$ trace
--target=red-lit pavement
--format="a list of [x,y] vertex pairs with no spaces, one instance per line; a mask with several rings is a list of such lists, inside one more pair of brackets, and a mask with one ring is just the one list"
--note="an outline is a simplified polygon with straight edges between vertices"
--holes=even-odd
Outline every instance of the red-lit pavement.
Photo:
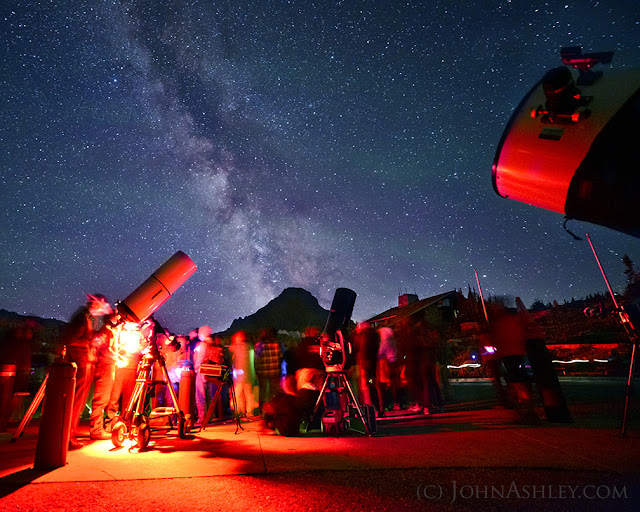
[[212,426],[181,441],[175,434],[152,434],[149,450],[139,453],[114,448],[110,441],[96,441],[68,454],[67,466],[43,473],[32,470],[37,434],[35,424],[15,443],[9,443],[12,432],[0,434],[0,510],[416,510],[494,510],[499,509],[540,510],[633,510],[640,496],[640,424],[638,411],[633,409],[626,438],[620,438],[620,403],[572,408],[575,423],[566,425],[544,422],[537,426],[517,426],[508,410],[493,408],[466,411],[459,407],[431,417],[390,418],[379,423],[379,436],[369,437],[354,433],[341,437],[324,437],[317,431],[294,438],[281,437],[262,430],[257,422],[243,422],[244,429],[236,436],[234,423]]

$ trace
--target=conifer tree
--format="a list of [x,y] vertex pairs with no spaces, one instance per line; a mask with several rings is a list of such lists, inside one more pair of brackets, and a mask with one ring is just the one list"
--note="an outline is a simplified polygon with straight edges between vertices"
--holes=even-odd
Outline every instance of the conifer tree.
[[629,256],[625,254],[622,259],[623,264],[625,268],[624,273],[627,279],[627,283],[624,294],[625,300],[632,301],[640,297],[640,273]]

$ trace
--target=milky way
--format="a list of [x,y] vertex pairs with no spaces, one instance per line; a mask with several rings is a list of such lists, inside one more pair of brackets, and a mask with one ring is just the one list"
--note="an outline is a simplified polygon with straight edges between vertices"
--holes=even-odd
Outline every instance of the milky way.
[[[66,320],[88,293],[103,292],[113,302],[124,298],[177,250],[186,252],[199,269],[156,315],[170,330],[181,331],[206,323],[216,330],[226,329],[234,318],[251,314],[289,286],[306,288],[327,308],[337,287],[349,287],[359,293],[353,317],[362,320],[395,305],[398,293],[414,292],[423,297],[475,284],[474,268],[479,271],[484,293],[520,295],[526,303],[579,298],[606,288],[586,241],[575,241],[562,229],[563,216],[497,197],[491,186],[491,167],[498,141],[514,107],[547,70],[560,64],[561,46],[583,46],[586,51],[615,50],[614,66],[640,66],[640,5],[636,2],[536,2],[488,0],[484,2],[251,1],[107,1],[28,2],[17,0],[2,7],[0,116],[2,225],[0,263],[0,308]],[[589,232],[615,289],[624,287],[623,254],[640,264],[640,240],[607,229],[575,221],[568,225],[577,234]]]

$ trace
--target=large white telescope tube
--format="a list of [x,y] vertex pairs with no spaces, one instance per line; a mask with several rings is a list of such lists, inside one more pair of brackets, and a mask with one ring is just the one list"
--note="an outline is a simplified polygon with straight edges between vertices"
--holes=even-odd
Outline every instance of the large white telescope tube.
[[157,309],[167,301],[171,296],[197,269],[195,264],[183,251],[178,251],[158,269],[141,285],[117,305],[118,312],[123,320],[137,323],[141,323],[154,313]]

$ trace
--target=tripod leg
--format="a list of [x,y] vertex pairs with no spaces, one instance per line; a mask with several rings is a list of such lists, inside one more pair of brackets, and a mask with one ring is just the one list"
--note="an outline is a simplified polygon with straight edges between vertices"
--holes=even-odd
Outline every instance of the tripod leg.
[[128,424],[128,428],[130,435],[133,426],[137,426],[138,418],[144,414],[145,404],[149,388],[148,382],[144,379],[138,378],[126,412],[126,418],[125,420]]
[[632,390],[633,378],[636,355],[636,349],[638,345],[637,340],[633,346],[632,350],[628,380],[625,392],[625,402],[622,427],[621,434],[622,438],[626,436],[626,431],[628,415],[629,403],[630,397]]
[[[204,430],[206,426],[209,422],[214,410],[217,405],[221,395],[222,388],[224,384],[222,381],[218,386],[216,390],[215,394],[208,408],[201,426],[201,429]],[[205,398],[206,396],[206,390],[205,392]]]
[[309,432],[311,424],[315,418],[318,409],[324,393],[327,387],[331,375],[327,374],[325,380],[321,389],[317,400],[306,428],[306,432]]
[[230,392],[232,401],[234,408],[236,420],[236,433],[237,435],[239,430],[245,430],[242,426],[238,409],[237,399],[234,386],[233,380],[225,382],[229,387]]
[[44,396],[47,382],[49,374],[47,373],[41,385],[21,422],[17,430],[12,438],[10,442],[14,442],[22,435],[23,431],[32,418],[35,412],[39,406]]
[[348,391],[350,397],[357,410],[359,415],[363,422],[364,427],[368,435],[371,436],[371,434],[368,423],[368,418],[364,416],[360,406],[357,400],[348,380],[344,374],[339,375],[342,379]]
[[144,387],[144,382],[137,380],[126,409],[122,417],[124,421],[131,421],[132,413],[137,407],[139,400],[140,395]]

